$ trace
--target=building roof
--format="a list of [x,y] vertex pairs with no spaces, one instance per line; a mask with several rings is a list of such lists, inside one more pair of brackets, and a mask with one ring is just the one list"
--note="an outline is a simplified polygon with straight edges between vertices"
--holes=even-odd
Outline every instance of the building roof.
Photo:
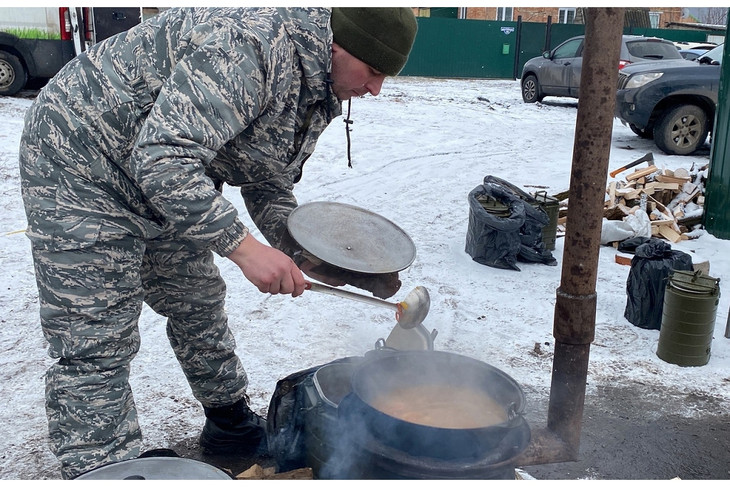
[[716,24],[712,24],[689,22],[669,22],[665,25],[668,27],[680,27],[682,28],[699,30],[714,31],[720,30],[724,31],[727,29],[727,25]]

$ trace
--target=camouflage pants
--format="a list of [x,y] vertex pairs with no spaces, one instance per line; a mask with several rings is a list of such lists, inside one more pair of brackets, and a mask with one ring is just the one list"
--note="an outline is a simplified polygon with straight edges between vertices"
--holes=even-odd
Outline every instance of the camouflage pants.
[[[235,344],[224,310],[225,286],[209,250],[186,247],[178,237],[160,232],[158,227],[133,212],[105,187],[80,177],[71,178],[65,162],[42,153],[38,144],[25,141],[21,145],[20,158],[24,201],[29,220],[27,234],[30,238],[39,294],[41,327],[49,344],[49,356],[59,360],[49,368],[46,378],[46,403],[51,449],[60,461],[63,478],[72,478],[101,465],[139,456],[141,435],[132,393],[128,380],[131,361],[140,348],[138,320],[144,301],[158,313],[167,317],[167,336],[195,396],[205,407],[227,406],[245,396],[248,377],[234,352]],[[89,150],[74,152],[75,169],[79,171],[105,159]]]
[[196,398],[205,406],[229,405],[244,396],[247,383],[246,375],[234,351],[235,341],[228,327],[223,307],[225,285],[218,272],[210,252],[191,252],[173,243],[147,242],[130,238],[125,240],[101,243],[89,248],[59,251],[33,250],[40,300],[42,329],[49,344],[49,355],[59,359],[48,371],[46,378],[46,401],[51,447],[61,462],[63,478],[72,478],[92,468],[108,463],[138,457],[141,437],[132,392],[128,383],[130,363],[139,349],[140,339],[137,324],[144,299],[156,312],[167,317],[167,335]]

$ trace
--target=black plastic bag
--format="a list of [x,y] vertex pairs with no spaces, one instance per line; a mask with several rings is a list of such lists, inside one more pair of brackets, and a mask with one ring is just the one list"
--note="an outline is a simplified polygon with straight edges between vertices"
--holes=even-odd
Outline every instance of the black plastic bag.
[[[513,195],[510,191],[491,183],[486,183],[473,189],[469,194],[469,224],[467,232],[465,250],[476,262],[492,267],[504,269],[520,270],[516,263],[521,246],[520,230],[525,223],[525,205],[523,201]],[[479,197],[492,198],[508,208],[509,215],[502,216],[488,212],[480,202]]]
[[483,183],[497,185],[511,191],[513,195],[525,202],[525,222],[520,230],[521,246],[520,251],[517,256],[518,261],[538,263],[549,265],[558,265],[556,260],[546,246],[543,239],[543,229],[550,223],[550,217],[535,196],[531,195],[509,182],[495,176],[489,175],[484,178]]
[[[549,224],[549,215],[539,204],[537,199],[508,182],[494,176],[489,175],[484,178],[482,185],[476,188],[469,194],[470,214],[466,245],[466,251],[477,262],[494,267],[507,269],[520,270],[516,265],[517,261],[550,265],[557,265],[557,261],[546,247],[543,238],[543,228]],[[483,197],[493,198],[509,208],[509,217],[492,214],[484,208],[478,198]]]
[[617,250],[625,253],[634,254],[637,248],[641,245],[645,243],[649,242],[650,238],[645,237],[641,236],[636,236],[624,240],[618,243]]
[[636,247],[626,285],[627,303],[624,316],[630,322],[636,326],[646,329],[660,329],[661,325],[665,290],[668,278],[674,270],[692,270],[692,259],[689,254],[671,249],[671,245],[664,241],[657,238],[651,238],[646,242]]
[[549,218],[546,212],[540,208],[527,204],[525,207],[525,222],[520,230],[521,242],[521,247],[518,256],[518,260],[526,262],[540,263],[553,266],[557,265],[557,261],[546,247],[543,240],[543,229],[549,222]]

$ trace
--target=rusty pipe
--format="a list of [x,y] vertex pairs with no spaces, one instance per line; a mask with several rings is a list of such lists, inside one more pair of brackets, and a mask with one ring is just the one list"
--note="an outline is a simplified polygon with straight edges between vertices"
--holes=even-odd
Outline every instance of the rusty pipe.
[[604,202],[614,113],[620,43],[624,21],[624,8],[586,8],[586,32],[574,142],[564,251],[560,285],[556,293],[553,332],[555,346],[547,423],[547,428],[533,430],[530,444],[517,459],[517,465],[530,465],[574,461],[578,459],[590,346],[594,338],[596,307],[596,285]]

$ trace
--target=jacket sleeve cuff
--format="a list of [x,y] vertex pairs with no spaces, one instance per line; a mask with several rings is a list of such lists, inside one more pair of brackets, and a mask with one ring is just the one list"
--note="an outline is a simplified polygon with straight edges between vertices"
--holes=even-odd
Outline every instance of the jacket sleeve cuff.
[[249,233],[249,229],[236,217],[232,226],[227,229],[214,243],[211,249],[213,251],[222,257],[226,257],[236,249]]

